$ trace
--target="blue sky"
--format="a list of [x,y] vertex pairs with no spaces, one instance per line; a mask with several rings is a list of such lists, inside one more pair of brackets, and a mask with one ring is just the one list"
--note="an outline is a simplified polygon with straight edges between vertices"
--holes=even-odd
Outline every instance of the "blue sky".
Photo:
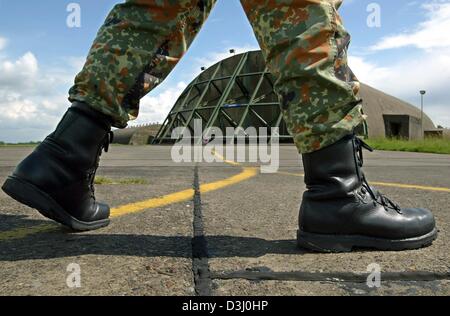
[[[25,1],[0,0],[0,140],[11,142],[34,140],[39,140],[51,131],[68,105],[66,98],[74,76],[80,69],[98,28],[113,5],[121,2],[116,0],[77,0],[67,1],[63,0]],[[450,0],[378,0],[345,0],[341,12],[347,28],[353,36],[350,62],[356,74],[363,81],[414,104],[419,103],[418,90],[427,88],[427,113],[439,124],[450,127],[450,94],[449,90],[450,72]],[[188,53],[165,82],[142,101],[141,117],[134,123],[162,121],[172,105],[183,89],[199,72],[201,66],[207,66],[227,56],[229,48],[236,48],[239,52],[257,48],[257,43],[238,0],[218,0],[216,7]],[[81,28],[68,28],[66,24],[68,3],[77,2],[81,8]],[[381,28],[367,27],[368,6],[372,3],[378,3],[381,9]]]

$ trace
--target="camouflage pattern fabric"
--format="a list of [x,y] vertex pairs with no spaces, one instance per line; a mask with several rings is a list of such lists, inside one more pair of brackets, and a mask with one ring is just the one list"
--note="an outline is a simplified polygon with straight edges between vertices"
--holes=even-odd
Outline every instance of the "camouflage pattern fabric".
[[[353,131],[364,120],[359,92],[359,83],[347,64],[347,51],[350,41],[350,36],[344,27],[338,11],[343,0],[240,0],[253,27],[270,70],[277,78],[275,89],[279,96],[285,120],[300,153],[310,153],[332,144]],[[207,18],[217,0],[129,0],[124,3],[116,5],[99,31],[83,69],[78,75],[70,92],[70,100],[85,102],[112,118],[116,127],[124,127],[139,114],[139,100],[163,81],[187,50]]]

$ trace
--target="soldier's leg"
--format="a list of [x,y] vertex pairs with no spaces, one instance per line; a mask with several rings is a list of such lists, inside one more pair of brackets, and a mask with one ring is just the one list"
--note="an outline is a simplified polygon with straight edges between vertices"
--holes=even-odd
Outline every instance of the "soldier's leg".
[[415,249],[431,244],[437,235],[434,218],[429,210],[416,208],[403,209],[369,185],[361,169],[363,164],[362,153],[363,148],[371,149],[353,133],[355,127],[364,121],[358,96],[359,84],[347,64],[347,50],[350,40],[337,11],[343,0],[241,0],[254,29],[270,69],[277,76],[276,90],[280,96],[285,119],[299,149],[302,154],[307,190],[304,194],[299,217],[298,245],[317,251],[350,251],[354,247],[365,247],[392,250]]
[[4,191],[18,201],[38,210],[44,216],[77,230],[92,230],[108,225],[110,209],[107,205],[96,202],[93,189],[95,174],[102,150],[107,151],[111,138],[111,126],[125,127],[130,119],[137,117],[139,109],[139,100],[163,80],[184,54],[205,20],[216,0],[182,0],[172,1],[144,0],[129,0],[114,7],[100,30],[81,73],[76,77],[75,84],[70,91],[70,99],[73,103],[54,132],[41,143],[32,154],[22,161],[3,186]]
[[137,117],[139,112],[139,100],[164,80],[169,73],[185,53],[202,26],[217,0],[187,0],[169,1],[147,0],[128,0],[115,6],[100,29],[87,58],[86,64],[75,80],[75,84],[70,91],[70,100],[84,102],[113,119],[113,125],[117,127],[125,127],[128,121]]
[[345,31],[337,10],[342,0],[263,0],[259,1],[241,0],[255,32],[270,70],[278,78],[274,88],[279,95],[285,120],[298,148],[301,153],[309,153],[330,145],[342,138],[364,121],[358,96],[359,84],[347,64],[347,50],[350,40],[349,34]]

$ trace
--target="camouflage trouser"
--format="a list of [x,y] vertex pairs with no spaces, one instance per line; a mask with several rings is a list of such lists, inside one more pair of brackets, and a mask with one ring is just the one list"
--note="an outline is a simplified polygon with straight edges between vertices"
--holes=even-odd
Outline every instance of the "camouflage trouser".
[[[363,122],[362,107],[358,95],[359,83],[347,64],[347,50],[350,40],[337,11],[343,0],[240,0],[253,27],[270,70],[277,79],[275,90],[279,94],[285,120],[298,148],[301,153],[309,153],[332,144],[346,135]],[[91,49],[84,68],[76,78],[75,84],[70,91],[70,101],[83,101],[100,111],[112,117],[116,127],[125,127],[128,121],[138,117],[140,99],[162,82],[185,53],[207,18],[217,0],[128,0],[124,3],[116,5],[101,28]]]

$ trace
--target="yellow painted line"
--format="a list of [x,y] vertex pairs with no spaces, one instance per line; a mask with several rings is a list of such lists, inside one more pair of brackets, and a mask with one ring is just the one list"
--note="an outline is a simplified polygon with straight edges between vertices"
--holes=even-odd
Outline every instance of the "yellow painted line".
[[186,201],[192,199],[194,193],[194,189],[189,189],[164,196],[143,201],[129,204],[115,208],[111,210],[111,216],[112,218],[134,213],[147,209],[161,207],[180,202]]
[[[379,182],[370,182],[371,185],[388,187],[392,187],[406,189],[412,189],[426,191],[445,192],[449,192],[450,194],[450,188],[440,187],[425,186],[419,185],[412,185],[399,183]],[[304,177],[304,174],[296,173],[282,172],[278,172],[278,174],[279,174],[298,177]]]
[[[111,216],[112,218],[134,213],[147,209],[157,208],[181,202],[187,201],[192,199],[194,195],[194,189],[188,189],[177,193],[169,194],[164,196],[126,205],[111,210]],[[256,168],[244,168],[242,172],[229,178],[206,184],[201,185],[200,188],[201,193],[206,193],[218,190],[244,181],[256,176],[258,172]]]
[[215,150],[212,150],[213,155],[214,155],[224,162],[224,163],[234,166],[241,166],[241,164],[237,162],[225,159],[226,158],[216,152]]
[[[397,183],[379,182],[371,182],[370,185],[389,187],[393,187],[405,189],[411,189],[427,191],[444,192],[450,192],[450,188],[441,187],[437,187],[417,185],[413,185]],[[221,155],[214,151],[213,150],[213,154],[215,155],[224,162],[231,165],[236,166],[240,166],[242,165],[238,163],[233,161],[227,160]],[[304,177],[306,175],[299,173],[292,173],[279,171],[278,174],[292,176],[300,177]]]
[[30,227],[24,227],[13,229],[8,231],[4,231],[0,232],[0,242],[8,240],[19,239],[27,237],[27,236],[39,233],[45,233],[49,232],[54,231],[59,227],[54,224],[40,224],[42,225],[38,225]]
[[397,183],[374,182],[373,182],[369,183],[377,186],[394,187],[406,189],[413,189],[427,191],[445,192],[449,192],[450,194],[450,188],[440,187],[423,186],[419,185],[412,185]]
[[300,177],[304,177],[304,174],[291,173],[287,172],[283,172],[279,171],[281,172],[277,172],[278,174],[292,176]]
[[[190,200],[194,197],[194,189],[188,189],[182,191],[143,201],[120,206],[116,208],[111,209],[111,217],[114,218],[146,210],[165,206]],[[24,238],[34,234],[51,232],[58,230],[60,226],[53,224],[43,224],[30,227],[22,227],[6,231],[0,232],[0,242],[2,241],[18,239]],[[242,172],[232,177],[214,182],[201,185],[199,190],[203,193],[206,193],[218,190],[247,180],[257,175],[259,171],[255,168],[243,168]]]
[[248,167],[250,168],[243,168],[243,171],[239,174],[235,176],[231,177],[227,179],[214,182],[206,184],[200,185],[200,189],[201,193],[206,193],[214,191],[242,182],[254,177],[259,174],[259,169],[257,168],[252,168]]

